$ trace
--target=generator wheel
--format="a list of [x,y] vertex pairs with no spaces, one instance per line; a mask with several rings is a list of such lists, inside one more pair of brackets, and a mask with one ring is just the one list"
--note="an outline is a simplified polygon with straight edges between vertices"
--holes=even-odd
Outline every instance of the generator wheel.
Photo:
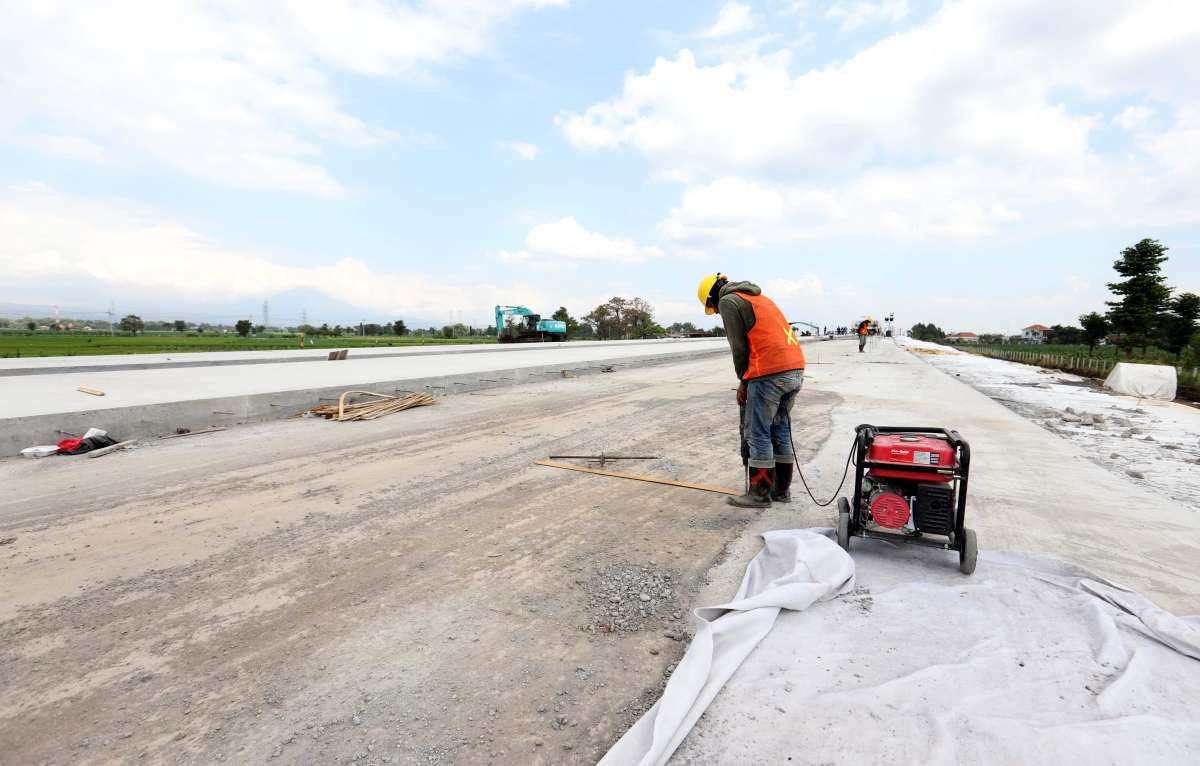
[[960,570],[963,574],[968,575],[972,574],[976,568],[978,551],[977,544],[977,537],[974,529],[966,528],[963,532],[963,538],[961,547],[959,552],[960,564]]
[[848,552],[849,548],[850,528],[850,508],[849,503],[844,497],[838,499],[838,506],[837,539],[838,545]]

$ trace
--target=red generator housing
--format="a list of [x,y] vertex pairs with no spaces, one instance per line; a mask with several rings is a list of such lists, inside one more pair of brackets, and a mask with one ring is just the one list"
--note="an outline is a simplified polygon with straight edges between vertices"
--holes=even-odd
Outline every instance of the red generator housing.
[[871,537],[959,551],[961,570],[968,574],[974,570],[977,553],[974,531],[964,528],[966,493],[970,462],[970,447],[957,432],[939,428],[910,428],[861,425],[856,429],[855,464],[855,487],[853,501],[839,500],[838,542],[848,550],[850,536]]

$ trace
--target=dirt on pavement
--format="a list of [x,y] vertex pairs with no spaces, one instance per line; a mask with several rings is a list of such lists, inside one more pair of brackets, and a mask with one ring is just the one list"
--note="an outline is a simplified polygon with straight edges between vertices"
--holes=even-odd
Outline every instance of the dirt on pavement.
[[[688,614],[706,577],[756,512],[727,507],[720,495],[534,466],[531,460],[554,453],[657,454],[662,460],[620,465],[619,469],[740,488],[731,365],[722,357],[446,398],[437,405],[362,424],[291,419],[158,443],[98,460],[0,461],[0,538],[17,538],[0,549],[0,757],[2,763],[593,763],[654,700],[687,644]],[[810,389],[799,400],[795,420],[802,460],[828,437],[834,393]]]

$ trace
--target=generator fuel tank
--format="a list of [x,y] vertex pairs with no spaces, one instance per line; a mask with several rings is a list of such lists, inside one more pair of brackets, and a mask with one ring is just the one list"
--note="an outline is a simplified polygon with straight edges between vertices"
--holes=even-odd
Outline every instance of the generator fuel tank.
[[[954,448],[945,440],[917,434],[878,434],[871,442],[867,458],[874,463],[887,464],[886,467],[874,466],[868,469],[872,475],[881,478],[903,479],[924,482],[948,482],[952,480],[951,473],[958,468]],[[905,470],[909,466],[920,466],[925,469],[931,468],[942,469],[945,473]]]

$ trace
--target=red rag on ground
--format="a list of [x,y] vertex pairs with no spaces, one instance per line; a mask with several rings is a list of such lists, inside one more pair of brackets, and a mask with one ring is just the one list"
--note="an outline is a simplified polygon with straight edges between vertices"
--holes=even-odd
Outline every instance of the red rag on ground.
[[62,440],[58,444],[59,452],[70,452],[78,448],[83,442],[83,438],[70,438]]

